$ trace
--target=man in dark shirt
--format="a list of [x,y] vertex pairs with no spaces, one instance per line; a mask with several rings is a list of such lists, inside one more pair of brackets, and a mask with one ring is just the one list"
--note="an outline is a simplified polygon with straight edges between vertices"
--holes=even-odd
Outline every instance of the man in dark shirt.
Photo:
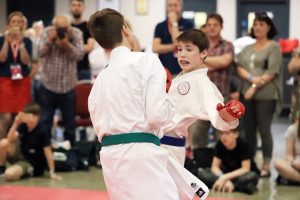
[[70,0],[69,7],[70,11],[72,15],[72,21],[71,25],[81,30],[83,34],[83,38],[85,54],[82,60],[78,62],[77,67],[78,80],[90,80],[91,78],[91,71],[88,59],[88,54],[93,50],[94,46],[94,40],[91,36],[87,27],[87,21],[83,20],[82,18],[82,14],[84,10],[85,6],[84,4],[84,0]]
[[[41,176],[48,167],[49,171],[49,175],[51,179],[59,180],[63,179],[55,174],[54,162],[52,157],[52,153],[50,139],[49,134],[45,132],[43,128],[39,123],[40,106],[34,103],[31,103],[26,105],[23,112],[19,112],[15,118],[6,138],[0,141],[0,175],[2,172],[6,181],[14,181],[19,179],[25,176]],[[6,161],[10,162],[12,165],[5,170],[5,165]]]
[[186,30],[194,28],[194,24],[190,21],[182,18],[181,15],[182,10],[183,2],[182,0],[167,0],[167,11],[168,15],[166,20],[156,25],[155,30],[153,42],[153,52],[157,53],[159,54],[159,58],[165,68],[166,67],[173,75],[180,73],[181,69],[177,61],[177,48],[176,39],[180,34],[182,32]]
[[212,165],[210,169],[199,168],[198,173],[198,177],[209,187],[216,191],[228,192],[237,191],[244,192],[250,194],[254,194],[258,180],[258,176],[259,172],[254,162],[251,158],[249,150],[247,144],[240,139],[236,130],[232,130],[227,132],[223,131],[219,131],[220,139],[216,145],[215,150],[215,155],[213,159]]

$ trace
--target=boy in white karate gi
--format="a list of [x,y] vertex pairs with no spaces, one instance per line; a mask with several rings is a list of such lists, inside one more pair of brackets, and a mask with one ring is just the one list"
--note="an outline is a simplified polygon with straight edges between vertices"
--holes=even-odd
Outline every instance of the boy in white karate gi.
[[[177,39],[178,45],[178,55],[177,59],[182,71],[172,82],[169,92],[169,95],[175,104],[176,106],[176,114],[168,124],[161,129],[164,134],[164,138],[161,138],[161,143],[178,162],[182,165],[184,164],[185,156],[185,141],[188,136],[187,128],[197,119],[210,120],[214,127],[220,130],[228,131],[237,127],[238,123],[238,119],[244,112],[244,106],[239,102],[230,102],[223,107],[223,97],[217,88],[210,80],[207,75],[208,70],[203,63],[207,55],[207,51],[209,44],[207,37],[201,30],[192,29],[182,33]],[[178,186],[180,197],[184,196],[189,199],[193,194],[189,194],[189,188],[183,189],[187,183],[192,183],[196,182],[202,185],[203,183],[199,182],[196,177],[188,175]],[[173,167],[173,170],[169,170],[173,177],[180,177],[177,172],[179,168],[171,162],[172,163],[168,165]],[[175,179],[174,179],[177,184],[179,182]]]
[[117,11],[110,9],[104,9],[91,15],[88,24],[91,34],[96,40],[109,54],[109,59],[107,67],[100,72],[94,84],[90,94],[88,103],[91,119],[95,130],[99,139],[102,143],[102,148],[100,152],[100,156],[105,183],[109,196],[111,200],[179,200],[178,192],[175,184],[167,169],[167,165],[169,161],[168,152],[163,148],[159,146],[158,129],[169,122],[174,113],[174,106],[168,98],[166,92],[166,74],[164,69],[157,56],[151,53],[135,52],[131,52],[132,44],[132,34],[130,30],[127,26],[122,15]]

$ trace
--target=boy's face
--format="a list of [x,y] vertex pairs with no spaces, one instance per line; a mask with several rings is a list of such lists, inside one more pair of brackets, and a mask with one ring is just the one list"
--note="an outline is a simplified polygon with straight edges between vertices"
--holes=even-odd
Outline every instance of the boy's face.
[[183,73],[187,73],[198,69],[202,66],[203,62],[203,60],[206,56],[207,55],[207,51],[205,50],[201,52],[197,46],[190,42],[185,42],[179,41],[178,44],[178,51],[177,60],[180,66],[183,71]]
[[230,130],[232,131],[221,131],[219,132],[220,140],[224,146],[228,149],[234,148],[236,143],[236,140],[238,136],[238,133],[234,131]]

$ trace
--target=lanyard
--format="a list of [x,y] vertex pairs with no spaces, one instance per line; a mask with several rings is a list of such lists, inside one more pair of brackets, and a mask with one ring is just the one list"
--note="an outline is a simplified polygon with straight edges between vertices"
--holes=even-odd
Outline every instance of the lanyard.
[[17,63],[17,58],[19,50],[20,45],[18,44],[10,44],[13,56],[14,63]]

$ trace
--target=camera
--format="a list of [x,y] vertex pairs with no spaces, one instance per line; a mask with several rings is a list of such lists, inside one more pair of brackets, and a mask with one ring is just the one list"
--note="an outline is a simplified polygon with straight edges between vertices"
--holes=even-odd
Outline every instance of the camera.
[[65,28],[56,28],[57,36],[60,40],[64,39],[66,37],[67,29]]

